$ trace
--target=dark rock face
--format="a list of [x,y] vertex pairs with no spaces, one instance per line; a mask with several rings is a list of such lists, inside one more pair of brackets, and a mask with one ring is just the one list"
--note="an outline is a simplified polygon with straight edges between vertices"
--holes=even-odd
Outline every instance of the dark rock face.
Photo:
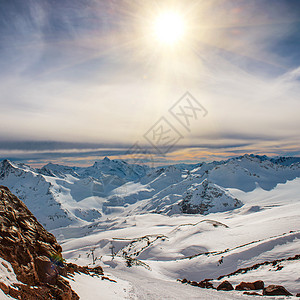
[[253,282],[253,283],[255,287],[255,291],[256,290],[264,289],[264,282],[261,280],[260,280]]
[[280,295],[291,296],[292,294],[286,290],[283,286],[277,285],[270,285],[263,290],[263,295],[275,296]]
[[[50,290],[46,292],[49,296],[42,299],[51,299],[51,295],[57,299],[80,299],[69,285],[59,274],[66,274],[65,267],[61,253],[62,249],[52,234],[48,233],[27,208],[19,199],[10,192],[8,188],[0,186],[0,257],[9,262],[13,268],[18,280],[28,286],[19,285],[20,297],[26,299],[40,299],[32,297],[25,298],[25,295],[31,291],[30,286],[38,286]],[[3,291],[15,296],[18,291],[10,287],[6,287],[4,283],[0,287]]]
[[[222,200],[223,206],[228,208],[232,209],[239,207],[243,205],[241,201],[226,194],[224,191],[213,184],[206,179],[202,182],[200,186],[193,186],[188,189],[184,195],[183,200],[179,204],[182,213],[189,214],[207,214],[215,205],[216,199]],[[197,205],[195,202],[195,198],[197,198]]]
[[57,279],[58,273],[59,275],[59,271],[56,266],[55,268],[53,265],[53,264],[49,258],[45,256],[38,256],[35,260],[35,264],[38,277],[41,281],[42,282],[51,284],[55,284]]
[[226,281],[223,281],[217,288],[218,292],[220,290],[226,291],[230,291],[234,289],[230,282]]

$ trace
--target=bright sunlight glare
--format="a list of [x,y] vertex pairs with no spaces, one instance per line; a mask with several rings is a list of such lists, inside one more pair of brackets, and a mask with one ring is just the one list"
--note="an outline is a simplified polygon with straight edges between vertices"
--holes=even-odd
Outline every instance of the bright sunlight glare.
[[155,37],[160,43],[168,45],[173,45],[181,40],[184,34],[185,28],[183,17],[179,14],[175,12],[165,12],[161,14],[160,14],[155,21],[154,26],[154,33]]

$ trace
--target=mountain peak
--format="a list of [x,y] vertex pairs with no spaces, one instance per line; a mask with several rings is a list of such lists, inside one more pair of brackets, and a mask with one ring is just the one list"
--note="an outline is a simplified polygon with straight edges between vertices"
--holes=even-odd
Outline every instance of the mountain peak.
[[185,191],[183,199],[179,205],[181,206],[181,212],[189,214],[206,214],[210,212],[218,212],[230,210],[240,207],[244,204],[241,201],[235,198],[226,190],[220,187],[207,179],[205,179],[200,183],[194,183]]
[[1,162],[0,163],[0,176],[4,176],[10,172],[12,170],[17,168],[7,159],[6,159]]
[[6,159],[5,158],[2,162],[2,165],[5,166],[13,166],[10,160]]

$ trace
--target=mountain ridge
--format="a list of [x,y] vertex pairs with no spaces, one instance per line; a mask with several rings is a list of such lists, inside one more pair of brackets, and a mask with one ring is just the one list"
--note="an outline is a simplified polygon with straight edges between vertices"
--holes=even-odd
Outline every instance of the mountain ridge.
[[[63,226],[86,225],[103,217],[111,215],[138,214],[149,212],[169,215],[191,213],[204,214],[238,208],[243,205],[241,201],[230,195],[228,189],[234,188],[246,192],[253,191],[258,186],[265,190],[272,190],[277,184],[286,182],[300,176],[300,157],[286,157],[272,158],[249,154],[210,163],[201,162],[197,164],[179,164],[153,168],[132,164],[119,160],[111,160],[107,157],[88,167],[70,167],[51,163],[36,169],[24,164],[13,163],[8,160],[0,161],[0,184],[8,186],[20,199],[24,201],[45,227],[50,230]],[[205,200],[205,195],[198,191],[208,182],[211,190],[215,195]],[[187,196],[186,191],[194,191],[192,196]]]

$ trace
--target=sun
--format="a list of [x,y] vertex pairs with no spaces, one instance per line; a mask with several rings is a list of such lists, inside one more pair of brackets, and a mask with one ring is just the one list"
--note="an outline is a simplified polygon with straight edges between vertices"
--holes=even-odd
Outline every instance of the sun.
[[155,19],[154,24],[154,36],[158,42],[159,42],[168,46],[172,46],[176,44],[181,41],[184,35],[185,31],[185,24],[184,19],[179,13],[169,11],[171,12],[164,12],[162,13]]

